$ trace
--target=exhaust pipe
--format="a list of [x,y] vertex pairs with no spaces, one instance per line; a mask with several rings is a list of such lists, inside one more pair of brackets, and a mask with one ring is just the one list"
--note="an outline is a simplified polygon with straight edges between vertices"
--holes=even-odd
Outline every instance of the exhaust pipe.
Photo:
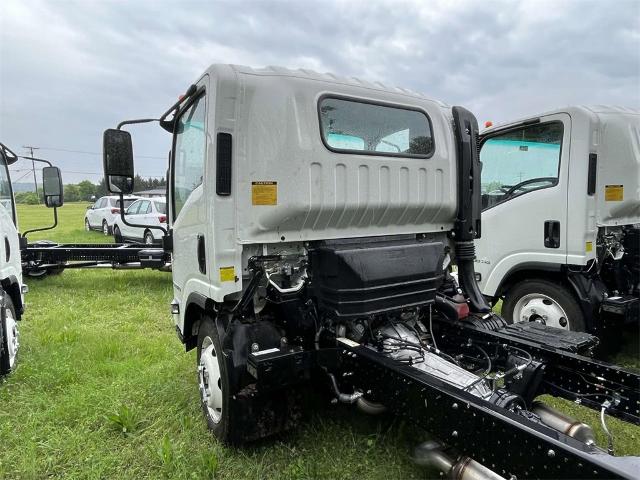
[[588,445],[595,445],[595,436],[592,428],[588,425],[578,421],[570,416],[566,415],[539,401],[533,401],[531,411],[540,417],[541,422],[549,427],[559,431]]
[[506,480],[505,478],[467,456],[461,456],[455,459],[442,451],[441,445],[434,441],[427,441],[417,446],[414,452],[414,459],[415,463],[421,466],[436,468],[442,472],[451,480]]

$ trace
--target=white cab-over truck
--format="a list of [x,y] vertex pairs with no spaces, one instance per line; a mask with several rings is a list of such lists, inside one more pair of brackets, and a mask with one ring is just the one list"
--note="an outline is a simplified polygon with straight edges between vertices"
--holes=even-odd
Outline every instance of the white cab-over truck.
[[0,375],[8,374],[15,368],[19,344],[18,323],[21,318],[24,310],[24,295],[26,288],[22,281],[22,274],[19,239],[17,227],[17,216],[8,166],[19,159],[12,151],[0,143],[0,237],[0,308]]
[[611,338],[625,324],[638,322],[640,283],[640,111],[602,106],[592,107],[574,106],[553,111],[486,129],[481,133],[480,156],[482,164],[482,237],[476,242],[477,254],[475,270],[482,293],[493,301],[503,298],[502,315],[509,322],[539,322],[563,329],[591,332],[603,338]]
[[[19,347],[19,338],[18,323],[22,318],[25,306],[24,295],[28,290],[23,281],[21,250],[26,243],[26,235],[31,232],[49,229],[45,228],[33,229],[20,235],[18,231],[18,219],[8,166],[18,161],[18,156],[2,143],[0,143],[0,326],[0,376],[8,374],[15,369]],[[49,165],[43,169],[43,195],[46,206],[56,208],[62,205],[63,200],[62,187],[62,182],[59,169],[52,166],[48,161],[37,159],[37,161],[43,161]]]
[[[480,228],[480,166],[477,147],[478,126],[473,114],[460,107],[450,107],[412,92],[375,83],[301,70],[212,65],[160,119],[127,120],[104,132],[104,167],[108,190],[121,195],[133,192],[134,167],[131,135],[122,127],[155,120],[174,137],[169,163],[168,230],[162,242],[171,253],[174,296],[171,308],[179,338],[188,350],[197,348],[197,384],[207,425],[219,440],[236,445],[288,429],[300,421],[302,398],[310,385],[322,387],[338,402],[355,405],[369,414],[391,411],[426,429],[439,441],[422,444],[413,455],[418,462],[438,468],[452,478],[467,479],[593,477],[633,478],[638,467],[638,458],[611,456],[595,445],[591,428],[535,400],[542,393],[578,399],[586,406],[636,423],[639,419],[639,375],[584,357],[598,341],[592,336],[534,323],[514,327],[492,312],[475,282],[474,243]],[[451,274],[453,261],[458,267],[459,288]]]

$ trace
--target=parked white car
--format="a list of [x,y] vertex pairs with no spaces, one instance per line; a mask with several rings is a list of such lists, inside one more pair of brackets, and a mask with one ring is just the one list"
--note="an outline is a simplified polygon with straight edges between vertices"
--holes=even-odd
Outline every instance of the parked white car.
[[128,240],[130,241],[143,242],[146,244],[156,244],[162,241],[163,232],[156,228],[147,228],[155,226],[166,228],[167,222],[166,198],[154,198],[152,199],[141,199],[131,203],[125,211],[125,216],[128,223],[139,225],[144,225],[144,227],[134,227],[124,224],[121,217],[117,215],[114,222],[113,229],[114,240],[118,243]]
[[[94,230],[101,230],[106,235],[111,235],[115,218],[120,216],[120,201],[118,196],[105,196],[98,199],[92,206],[87,209],[85,216],[85,228],[87,231]],[[124,207],[126,208],[136,201],[142,198],[138,196],[126,196],[124,199]]]

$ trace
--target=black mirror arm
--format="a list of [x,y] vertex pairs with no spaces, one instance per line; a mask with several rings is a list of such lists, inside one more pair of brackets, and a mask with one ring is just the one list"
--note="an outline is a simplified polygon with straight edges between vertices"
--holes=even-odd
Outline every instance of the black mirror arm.
[[20,158],[45,163],[49,166],[51,167],[53,166],[51,162],[47,160],[34,157],[22,156],[18,156],[18,158]]
[[119,195],[121,208],[120,209],[120,216],[123,223],[128,226],[137,228],[154,229],[161,230],[166,237],[167,231],[164,227],[156,226],[145,225],[135,224],[129,223],[125,218],[124,200],[124,196],[121,192]]
[[[22,237],[26,238],[27,234],[40,231],[44,231],[53,229],[57,227],[58,221],[57,211],[57,207],[53,207],[54,215],[54,221],[53,225],[46,227],[38,228],[25,231],[22,235]],[[39,158],[22,156],[18,156],[18,158],[21,158],[44,163],[51,167],[53,166],[49,160]]]
[[159,121],[158,119],[148,118],[146,119],[141,119],[125,120],[119,123],[116,128],[117,130],[121,130],[123,126],[133,124],[138,124],[154,122]]
[[53,207],[54,218],[54,222],[53,225],[46,227],[38,228],[25,231],[22,235],[22,237],[26,239],[27,235],[34,232],[50,230],[56,228],[58,224],[58,222],[57,207]]

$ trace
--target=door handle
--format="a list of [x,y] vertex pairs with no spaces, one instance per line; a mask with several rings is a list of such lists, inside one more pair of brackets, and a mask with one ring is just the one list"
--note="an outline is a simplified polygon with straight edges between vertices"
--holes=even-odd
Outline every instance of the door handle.
[[206,266],[205,243],[205,239],[203,234],[198,234],[197,239],[197,257],[199,270],[201,274],[206,274]]
[[544,222],[544,246],[548,248],[560,248],[560,222],[555,220],[548,220]]

